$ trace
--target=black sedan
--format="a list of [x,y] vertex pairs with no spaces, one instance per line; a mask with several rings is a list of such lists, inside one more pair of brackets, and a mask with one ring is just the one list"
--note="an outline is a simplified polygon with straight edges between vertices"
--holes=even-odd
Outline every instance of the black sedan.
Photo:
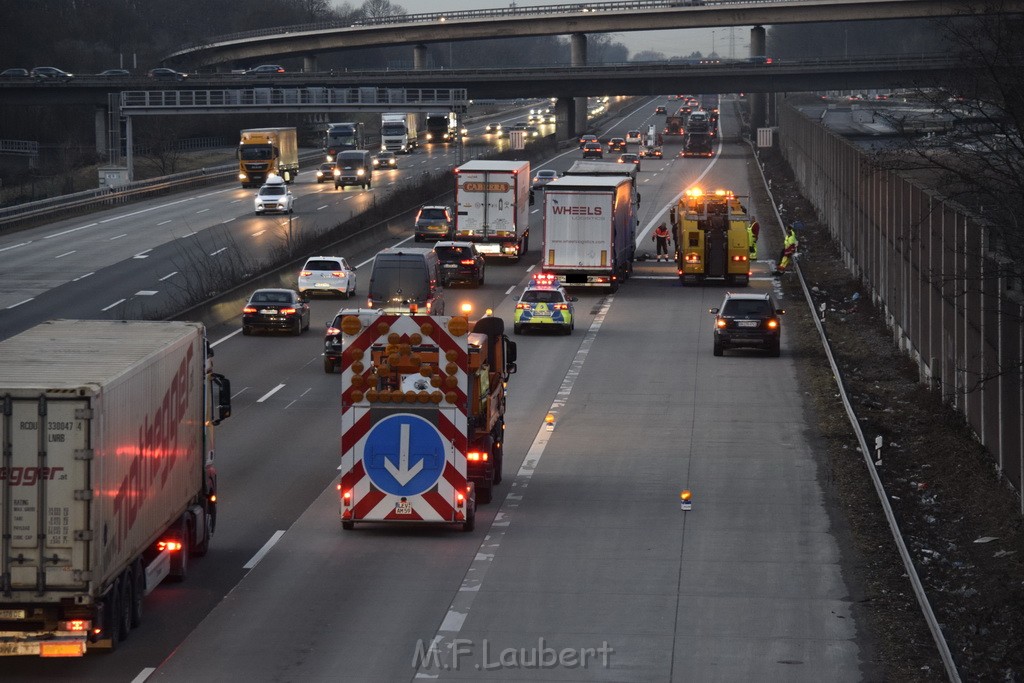
[[297,335],[309,329],[311,312],[308,300],[300,295],[297,291],[286,289],[259,289],[253,293],[243,310],[242,329],[243,335],[249,335],[256,330],[285,330]]
[[460,280],[476,287],[485,283],[485,268],[484,257],[476,248],[474,243],[466,241],[441,241],[434,246],[434,250],[437,255],[440,269],[440,278],[444,287]]

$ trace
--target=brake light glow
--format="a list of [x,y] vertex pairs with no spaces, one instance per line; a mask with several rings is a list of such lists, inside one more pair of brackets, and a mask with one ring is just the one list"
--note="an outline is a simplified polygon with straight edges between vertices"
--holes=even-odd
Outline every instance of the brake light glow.
[[701,260],[699,254],[695,252],[690,252],[685,255],[685,259],[686,263],[700,263]]
[[300,276],[307,277],[312,275],[312,271],[307,271],[309,270],[305,271],[303,271],[299,274],[302,275]]
[[331,273],[333,277],[339,278],[344,277],[344,272],[340,271],[334,271]]
[[767,327],[770,329],[776,329],[778,326],[778,321],[774,319],[771,319],[767,321]]
[[526,310],[531,308],[530,304],[521,302],[516,304],[516,309],[521,310]]
[[91,627],[91,621],[87,620],[75,620],[60,621],[58,624],[58,630],[63,631],[88,631]]
[[467,460],[474,462],[486,462],[489,458],[489,454],[485,452],[474,451],[470,451],[466,453]]
[[736,255],[732,256],[732,261],[737,262],[743,262],[748,260],[748,257],[743,255]]
[[557,303],[555,304],[554,305],[554,309],[557,310],[568,310],[568,304],[566,303]]
[[280,309],[280,313],[283,314],[288,315],[295,314],[297,310],[296,308],[292,307],[286,307],[288,308],[284,308]]
[[418,311],[418,305],[416,304],[410,304],[409,309],[410,313],[417,313]]
[[328,327],[326,331],[326,335],[330,336],[334,336],[339,334],[340,333],[340,329],[332,326],[333,327]]
[[724,328],[727,326],[727,322],[725,319],[721,318],[717,318],[716,321],[716,327],[720,328]]
[[176,552],[182,550],[182,544],[177,541],[161,541],[157,543],[157,548],[159,552],[169,551],[170,552]]
[[460,264],[463,265],[472,265],[476,262],[472,259],[462,259],[464,260],[460,260]]

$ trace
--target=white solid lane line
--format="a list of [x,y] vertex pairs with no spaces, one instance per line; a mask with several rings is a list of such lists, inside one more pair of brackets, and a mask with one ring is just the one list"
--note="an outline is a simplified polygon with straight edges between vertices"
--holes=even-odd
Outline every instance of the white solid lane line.
[[281,389],[287,385],[283,384],[279,384],[269,391],[255,402],[259,403],[264,402]]
[[151,674],[155,672],[156,668],[154,667],[145,667],[130,683],[144,683],[148,679]]
[[178,271],[174,271],[170,273],[159,279],[159,281],[163,282],[172,277],[178,273]]
[[102,309],[100,310],[104,312],[105,312],[117,306],[122,303],[127,299],[121,299]]
[[284,535],[285,531],[283,530],[277,530],[267,542],[243,567],[243,569],[250,570],[254,568],[258,563],[272,548],[280,539]]
[[11,309],[15,308],[29,302],[33,300],[35,298],[29,298],[24,300],[17,303],[11,305],[7,307],[8,310]]
[[233,332],[228,334],[215,342],[211,343],[211,347],[215,347],[225,341],[241,333],[241,328]]

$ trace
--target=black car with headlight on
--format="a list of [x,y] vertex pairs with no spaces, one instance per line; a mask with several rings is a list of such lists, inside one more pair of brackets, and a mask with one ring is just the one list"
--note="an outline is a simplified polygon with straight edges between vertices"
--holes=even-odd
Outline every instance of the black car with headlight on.
[[708,311],[715,316],[714,339],[713,354],[722,357],[724,350],[734,348],[759,348],[768,351],[771,356],[778,357],[780,353],[781,324],[779,317],[786,312],[776,307],[771,295],[750,293],[727,293],[720,308],[712,308]]

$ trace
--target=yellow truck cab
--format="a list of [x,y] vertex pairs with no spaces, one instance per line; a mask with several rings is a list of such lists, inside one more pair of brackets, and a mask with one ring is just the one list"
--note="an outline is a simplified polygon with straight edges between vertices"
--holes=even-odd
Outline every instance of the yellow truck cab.
[[678,275],[682,284],[701,283],[707,279],[723,280],[729,284],[745,286],[749,283],[750,272],[748,227],[751,220],[740,197],[729,190],[706,192],[700,188],[688,188],[671,212]]

